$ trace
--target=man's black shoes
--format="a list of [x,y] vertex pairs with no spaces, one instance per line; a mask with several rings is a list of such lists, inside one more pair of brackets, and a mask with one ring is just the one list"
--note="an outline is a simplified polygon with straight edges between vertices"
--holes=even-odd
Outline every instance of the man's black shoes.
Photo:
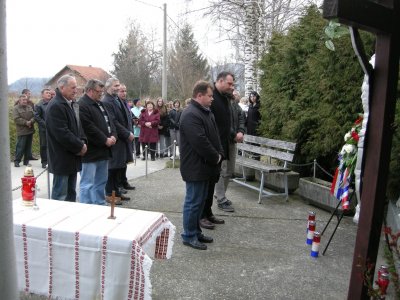
[[206,236],[202,234],[198,237],[198,241],[202,243],[211,243],[213,242],[213,238],[209,236]]
[[204,218],[202,219],[200,219],[199,223],[200,227],[207,229],[210,229],[211,230],[215,228],[215,225],[208,220],[209,219]]
[[135,190],[135,186],[131,186],[128,182],[128,184],[124,184],[123,187],[125,190]]
[[213,223],[214,224],[223,224],[226,222],[222,219],[218,218],[213,215],[207,218],[209,222]]
[[122,201],[127,201],[131,200],[131,198],[123,195],[122,195],[120,196],[119,196]]
[[183,241],[183,244],[187,246],[191,247],[198,250],[206,250],[207,248],[207,246],[203,243],[196,239],[195,240],[189,241]]

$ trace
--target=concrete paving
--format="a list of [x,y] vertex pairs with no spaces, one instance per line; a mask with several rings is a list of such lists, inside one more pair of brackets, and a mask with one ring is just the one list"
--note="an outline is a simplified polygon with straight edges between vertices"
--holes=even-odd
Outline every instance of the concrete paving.
[[[144,162],[138,161],[136,165],[131,164],[128,168],[128,176],[130,183],[136,186],[136,190],[127,193],[133,200],[124,202],[122,207],[164,212],[177,229],[172,258],[168,260],[155,260],[151,269],[152,295],[154,299],[346,299],[349,282],[357,226],[352,221],[352,217],[344,217],[325,255],[321,255],[334,225],[331,225],[321,240],[320,257],[310,258],[310,246],[306,246],[306,222],[309,210],[315,210],[317,218],[317,229],[321,230],[329,219],[330,213],[309,205],[296,194],[291,195],[287,203],[282,197],[264,198],[262,204],[257,204],[258,194],[254,191],[231,182],[227,195],[234,205],[236,212],[226,213],[213,206],[214,213],[225,220],[225,224],[219,225],[213,230],[204,230],[205,234],[214,237],[214,243],[209,244],[207,251],[200,251],[182,245],[180,235],[182,228],[182,206],[185,190],[185,186],[178,169],[165,168],[166,159],[161,159],[154,162],[148,161],[149,171],[146,178]],[[22,299],[46,299],[32,295]],[[35,171],[40,171],[34,161],[33,166]],[[13,174],[21,171],[13,167]],[[395,299],[389,296],[385,299]]]

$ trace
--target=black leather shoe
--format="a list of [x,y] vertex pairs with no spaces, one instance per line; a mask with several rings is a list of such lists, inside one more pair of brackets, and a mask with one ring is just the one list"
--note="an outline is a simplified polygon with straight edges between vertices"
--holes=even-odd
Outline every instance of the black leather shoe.
[[29,161],[25,161],[24,160],[23,165],[27,166],[29,163]]
[[128,183],[128,184],[123,185],[123,188],[126,190],[135,190],[135,186],[133,186]]
[[223,224],[226,222],[222,219],[218,218],[213,215],[207,218],[208,220],[209,221],[214,224]]
[[126,201],[132,200],[130,199],[132,198],[128,197],[122,195],[120,196],[121,200]]
[[47,168],[47,163],[42,163],[42,168],[45,169]]
[[189,242],[183,241],[184,246],[185,245],[191,247],[198,250],[206,250],[207,248],[207,246],[199,241],[198,240],[194,240]]
[[121,194],[127,194],[128,192],[126,189],[122,188],[120,188],[119,191]]
[[213,238],[209,236],[206,236],[202,234],[199,236],[198,237],[199,242],[204,243],[211,243],[213,242]]
[[207,229],[211,229],[210,230],[215,228],[215,225],[208,220],[209,219],[203,218],[205,219],[200,219],[199,223],[200,227]]
[[16,167],[20,167],[20,166],[19,162],[14,162],[14,166]]

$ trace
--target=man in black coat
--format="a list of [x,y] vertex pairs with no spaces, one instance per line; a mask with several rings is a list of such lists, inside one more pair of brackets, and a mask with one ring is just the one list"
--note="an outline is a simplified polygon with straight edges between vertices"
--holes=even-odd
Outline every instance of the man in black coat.
[[[210,108],[214,115],[218,129],[220,138],[224,153],[224,160],[221,165],[221,178],[226,172],[227,161],[232,159],[232,154],[231,143],[236,136],[236,132],[233,128],[236,121],[231,103],[231,99],[234,88],[234,74],[225,71],[218,74],[214,87],[213,96],[214,100]],[[216,188],[216,182],[210,182],[209,187],[201,220],[200,221],[200,226],[204,228],[211,229],[215,228],[215,224],[223,224],[224,220],[214,216],[212,209],[213,199]],[[227,212],[233,212],[234,210],[231,201],[224,197],[217,198],[219,208]]]
[[[118,97],[127,109],[126,111],[129,115],[129,120],[131,120],[130,127],[130,131],[133,131],[133,115],[129,106],[127,102],[127,88],[125,84],[120,84],[120,87],[118,93]],[[119,184],[119,186],[121,193],[127,193],[127,190],[135,190],[135,187],[129,184],[126,174],[127,170],[127,165],[125,165],[125,166],[121,172],[121,180]],[[133,151],[133,144],[132,146],[132,153]]]
[[49,88],[44,88],[41,92],[42,99],[34,106],[34,117],[38,125],[39,130],[40,148],[40,153],[42,168],[46,168],[47,164],[47,144],[46,131],[45,114],[48,104],[52,97],[51,93]]
[[76,186],[77,174],[81,169],[81,158],[87,151],[86,139],[82,130],[79,119],[79,109],[78,104],[74,102],[77,91],[77,85],[75,77],[68,75],[64,75],[58,80],[57,84],[56,95],[48,105],[46,112],[46,122],[49,172],[53,174],[53,185],[51,198],[57,200],[76,201]]
[[212,87],[208,82],[200,81],[195,84],[193,91],[193,98],[189,105],[182,113],[180,120],[180,152],[181,162],[180,169],[183,180],[186,182],[186,192],[183,209],[183,232],[182,234],[183,244],[199,250],[206,250],[207,246],[203,243],[211,243],[213,239],[202,234],[199,224],[200,219],[208,189],[209,182],[214,182],[218,181],[219,175],[220,163],[223,157],[223,151],[214,117],[209,108],[213,99]]
[[132,142],[134,138],[132,131],[132,124],[130,112],[121,100],[117,97],[120,86],[120,83],[118,79],[113,77],[106,81],[105,86],[106,92],[101,100],[110,115],[110,117],[116,128],[117,136],[117,141],[112,148],[112,155],[108,165],[108,178],[105,189],[106,191],[106,201],[110,202],[110,197],[113,191],[115,191],[117,198],[117,204],[121,204],[120,200],[130,200],[130,198],[122,195],[119,187],[121,180],[122,173],[127,163],[133,161],[133,149]]
[[100,80],[92,79],[87,82],[85,89],[85,93],[78,102],[81,123],[88,141],[88,150],[86,154],[82,159],[82,167],[80,183],[80,202],[83,203],[105,205],[105,187],[108,176],[108,161],[111,156],[111,148],[116,142],[116,134],[114,125],[111,121],[108,113],[103,104],[100,100],[103,92],[104,85]]

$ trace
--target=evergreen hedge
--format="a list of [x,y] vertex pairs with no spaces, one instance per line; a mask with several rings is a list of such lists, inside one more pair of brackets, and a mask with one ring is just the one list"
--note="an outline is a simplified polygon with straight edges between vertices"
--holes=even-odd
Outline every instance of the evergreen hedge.
[[[336,51],[329,51],[325,45],[326,38],[324,31],[327,21],[323,19],[316,6],[311,6],[304,13],[303,17],[284,34],[278,33],[273,34],[267,53],[263,57],[260,65],[263,72],[261,80],[261,103],[262,123],[260,127],[260,134],[266,137],[287,140],[297,142],[298,146],[295,158],[295,163],[302,164],[311,162],[315,159],[326,170],[332,174],[337,166],[337,154],[344,143],[344,136],[351,128],[359,113],[363,113],[361,101],[361,86],[364,74],[360,66],[351,44],[350,35],[334,40]],[[391,177],[389,181],[389,189],[392,195],[398,189],[400,165],[398,161],[400,137],[396,131],[393,144],[391,167]],[[374,52],[375,36],[362,32],[362,38],[366,52],[369,58]],[[304,176],[310,174],[311,168],[300,167],[295,169]],[[320,177],[331,180],[332,179],[320,172]]]

